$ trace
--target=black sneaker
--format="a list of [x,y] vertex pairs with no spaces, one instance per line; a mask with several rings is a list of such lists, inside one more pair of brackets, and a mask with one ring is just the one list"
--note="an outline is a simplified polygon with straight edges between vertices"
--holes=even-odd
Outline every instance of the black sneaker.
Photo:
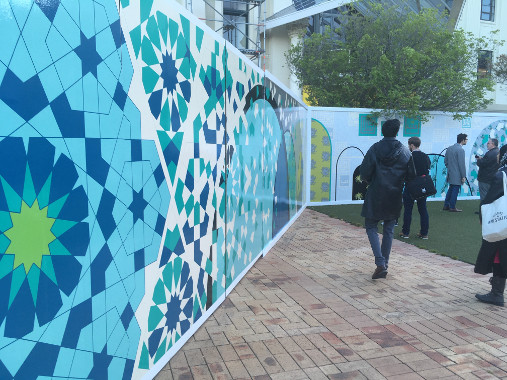
[[382,266],[377,266],[372,276],[372,279],[375,279],[386,278],[387,274],[388,273],[386,268]]

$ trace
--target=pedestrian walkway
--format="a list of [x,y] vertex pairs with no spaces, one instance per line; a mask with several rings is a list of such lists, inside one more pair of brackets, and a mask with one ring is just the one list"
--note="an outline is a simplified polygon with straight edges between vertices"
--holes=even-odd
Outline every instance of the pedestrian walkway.
[[434,254],[397,240],[393,242],[389,272],[386,280],[370,280],[375,264],[364,229],[356,227],[311,210],[306,210],[264,259],[259,259],[226,300],[162,370],[156,379],[301,379],[488,379],[507,378],[507,309],[477,302],[473,295],[477,292],[487,292],[490,288],[486,276],[475,275],[471,265]]

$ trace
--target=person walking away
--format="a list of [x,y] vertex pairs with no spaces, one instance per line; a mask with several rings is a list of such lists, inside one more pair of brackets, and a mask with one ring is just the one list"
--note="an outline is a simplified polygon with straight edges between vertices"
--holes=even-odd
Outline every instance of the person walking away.
[[[370,147],[364,158],[360,168],[360,178],[369,185],[365,197],[361,214],[365,219],[366,232],[375,258],[376,268],[371,279],[386,278],[396,219],[400,216],[402,204],[402,189],[408,170],[408,163],[411,158],[410,150],[395,138],[400,128],[400,123],[398,119],[386,120],[382,127],[383,139]],[[381,245],[378,236],[378,223],[383,220],[383,236]]]
[[490,187],[490,183],[494,178],[499,166],[498,161],[498,157],[499,152],[498,145],[498,139],[490,138],[487,143],[487,147],[488,151],[486,153],[483,157],[479,156],[475,156],[477,160],[477,165],[479,169],[477,178],[479,183],[479,188],[480,200],[483,201]]
[[444,204],[443,210],[454,212],[461,212],[462,210],[456,208],[456,203],[460,188],[466,179],[465,154],[463,147],[468,141],[466,134],[461,133],[457,135],[457,143],[447,148],[444,161],[445,165],[447,168],[447,181],[449,185]]
[[[474,268],[474,272],[485,275],[491,273],[494,275],[490,278],[491,290],[488,294],[476,294],[476,297],[479,301],[500,306],[504,306],[504,292],[507,275],[507,239],[502,240],[495,242],[489,242],[483,239]],[[481,204],[489,204],[504,195],[503,184],[503,172],[507,173],[507,145],[503,145],[499,152],[498,158],[499,162],[499,168],[490,184],[490,188]],[[501,210],[505,213],[507,210]]]
[[[412,154],[412,158],[415,168],[415,172],[417,176],[429,175],[431,162],[427,154],[426,154],[420,150],[421,141],[419,137],[409,137],[408,144],[409,149]],[[405,186],[403,193],[404,216],[403,221],[402,231],[399,235],[403,238],[409,238],[414,200],[410,195],[407,186]],[[425,240],[428,239],[429,223],[429,216],[426,204],[426,198],[416,199],[418,211],[420,216],[420,231],[417,235],[417,237]]]

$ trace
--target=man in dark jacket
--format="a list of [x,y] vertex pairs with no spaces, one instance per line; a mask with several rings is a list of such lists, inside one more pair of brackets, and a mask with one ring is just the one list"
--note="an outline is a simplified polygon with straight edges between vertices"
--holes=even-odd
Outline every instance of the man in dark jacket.
[[[414,163],[415,171],[416,176],[428,176],[431,166],[431,162],[427,154],[420,150],[421,140],[419,137],[414,136],[409,138],[408,143],[409,150],[412,154],[412,160]],[[405,239],[409,238],[414,200],[410,195],[410,194],[406,185],[403,193],[404,217],[402,231],[399,236]],[[427,198],[421,198],[416,200],[419,214],[420,216],[420,231],[417,237],[426,240],[428,239],[429,223],[429,216],[426,205]]]
[[487,143],[487,147],[488,151],[483,157],[479,156],[476,156],[477,161],[477,165],[479,169],[477,178],[479,183],[480,200],[483,201],[491,185],[491,181],[493,180],[498,169],[499,165],[497,161],[497,157],[499,153],[498,144],[498,139],[490,138]]
[[[386,120],[382,127],[383,139],[371,146],[364,158],[360,168],[361,180],[367,182],[368,186],[361,214],[365,219],[366,231],[374,254],[377,267],[373,274],[372,279],[385,278],[387,274],[388,263],[392,242],[395,223],[400,215],[402,206],[402,188],[409,169],[410,151],[400,142],[395,137],[399,131],[400,123],[397,119]],[[383,237],[381,246],[378,235],[378,223],[383,219]]]

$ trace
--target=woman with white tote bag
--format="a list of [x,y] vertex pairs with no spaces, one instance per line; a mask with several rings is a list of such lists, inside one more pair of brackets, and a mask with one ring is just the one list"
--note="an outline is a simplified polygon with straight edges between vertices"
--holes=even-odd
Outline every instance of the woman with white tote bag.
[[[490,292],[486,294],[476,294],[476,297],[479,301],[500,306],[504,306],[504,292],[507,275],[507,239],[498,240],[498,237],[492,238],[483,234],[482,244],[475,265],[474,272],[485,275],[491,273],[494,275],[489,280],[492,287]],[[498,200],[503,197],[507,197],[504,193],[504,173],[507,173],[507,145],[503,145],[498,156],[500,167],[493,180],[489,191],[481,203],[481,222],[486,224],[485,215],[486,211],[482,206],[495,204],[495,207],[503,209],[496,209],[497,219],[503,216],[507,218],[507,209],[499,204]],[[486,232],[487,228],[483,228],[483,233]],[[486,237],[490,242],[483,238]]]

